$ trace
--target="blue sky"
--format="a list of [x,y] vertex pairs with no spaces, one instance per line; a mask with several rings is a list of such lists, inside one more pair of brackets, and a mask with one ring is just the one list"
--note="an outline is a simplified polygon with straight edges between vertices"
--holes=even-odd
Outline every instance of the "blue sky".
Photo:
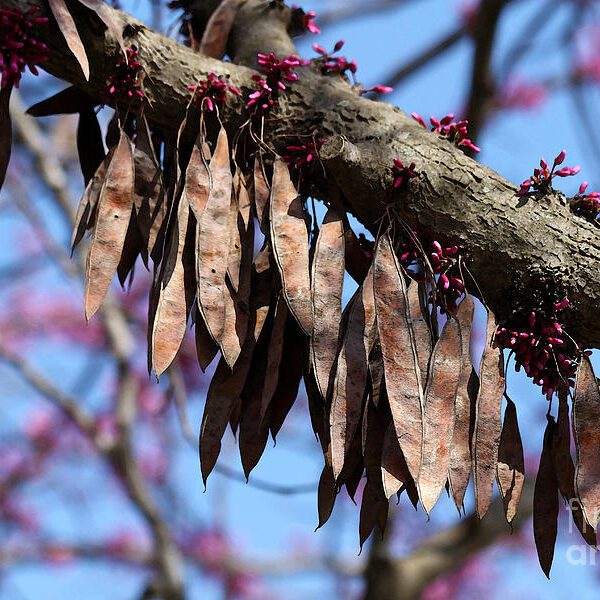
[[[270,559],[304,547],[357,561],[358,549],[358,510],[347,502],[339,503],[330,522],[316,534],[316,495],[280,497],[223,478],[217,472],[210,478],[207,492],[203,494],[195,448],[181,446],[175,472],[170,475],[197,519],[207,521],[220,519],[243,555],[251,559]],[[400,9],[327,28],[320,37],[307,37],[297,44],[303,56],[313,56],[310,44],[315,40],[328,49],[340,38],[347,40],[343,53],[359,62],[358,77],[367,87],[384,81],[389,71],[451,31],[458,24],[458,3],[445,0],[420,0]],[[580,164],[583,168],[582,178],[590,180],[592,190],[599,181],[598,172],[574,122],[572,101],[567,93],[559,92],[540,108],[530,112],[502,114],[494,118],[477,141],[482,150],[479,159],[516,184],[525,179],[541,156],[551,158],[566,147],[569,165]],[[140,588],[142,579],[123,570],[91,563],[68,567],[43,568],[35,565],[14,569],[0,588],[0,600],[59,599],[69,598],[130,600]],[[574,593],[581,599],[597,598],[597,567],[569,565],[565,552],[572,542],[563,513],[551,582],[546,581],[533,554],[525,554],[513,548],[492,552],[486,564],[502,575],[495,582],[491,597],[504,597],[509,590],[513,597],[555,599]],[[465,39],[447,54],[410,79],[386,99],[408,112],[417,111],[425,116],[461,112],[468,85],[471,46]],[[321,456],[309,430],[308,418],[302,406],[297,406],[274,448],[269,447],[252,477],[289,485],[316,482],[320,472]],[[546,403],[539,392],[520,375],[510,374],[509,394],[517,404],[524,442],[531,455],[538,456],[542,438]],[[106,498],[96,498],[86,514],[74,515],[53,501],[48,502],[53,528],[75,536],[81,535],[79,524],[83,518],[89,535],[103,531],[123,505]],[[267,579],[273,598],[304,599],[339,596],[335,581],[318,571],[312,574]],[[417,528],[421,534],[456,520],[456,510],[443,498],[426,525],[423,513],[404,508],[395,543],[401,550],[410,545],[410,536]],[[12,372],[0,367],[9,388],[4,401],[0,393],[0,411],[16,424],[23,415],[22,408],[38,402]],[[521,1],[508,11],[500,27],[499,47],[505,47],[513,41],[526,17],[542,0]],[[541,51],[521,66],[523,77],[540,76],[566,68],[564,55]],[[40,356],[44,368],[52,370],[57,380],[71,379],[74,357],[57,357],[51,348]],[[11,218],[0,213],[0,255],[11,256]],[[222,597],[218,587],[204,577],[190,592],[193,599]],[[229,436],[220,461],[233,468],[239,468],[237,449]],[[78,466],[66,475],[75,478],[101,478],[98,465]],[[190,399],[189,416],[194,427],[200,423],[202,407],[201,398]],[[547,35],[551,38],[569,17],[567,9],[557,15]],[[138,2],[123,5],[142,20],[146,13]],[[139,528],[137,515],[119,515]],[[573,194],[576,184],[566,181],[561,189]],[[56,274],[46,273],[43,285],[56,280]],[[322,11],[324,3],[314,3],[304,7]],[[467,512],[473,507],[472,492],[468,492]],[[597,90],[590,91],[596,101]],[[0,302],[7,298],[0,293]]]

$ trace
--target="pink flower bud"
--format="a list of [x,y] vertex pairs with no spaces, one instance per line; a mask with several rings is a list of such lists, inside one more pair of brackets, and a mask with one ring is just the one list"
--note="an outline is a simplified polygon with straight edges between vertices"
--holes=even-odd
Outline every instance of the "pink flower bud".
[[424,128],[427,129],[427,126],[422,116],[415,112],[412,112],[410,116]]
[[581,168],[580,166],[576,166],[574,167],[565,167],[555,172],[555,175],[562,177],[573,176],[580,172]]
[[567,307],[570,303],[569,299],[565,297],[563,300],[554,304],[554,311],[558,311],[562,310]]
[[566,151],[563,149],[556,157],[554,160],[554,166],[557,166],[563,163],[566,156]]
[[387,94],[393,92],[393,88],[389,86],[381,85],[376,85],[371,89],[375,92],[379,94]]
[[345,43],[345,41],[346,40],[342,39],[335,43],[333,52],[337,52],[340,50],[341,50]]

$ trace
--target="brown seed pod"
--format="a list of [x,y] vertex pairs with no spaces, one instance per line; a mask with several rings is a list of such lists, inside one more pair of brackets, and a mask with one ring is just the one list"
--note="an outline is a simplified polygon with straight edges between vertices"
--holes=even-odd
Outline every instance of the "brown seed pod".
[[374,291],[377,321],[377,328],[382,352],[387,393],[397,436],[411,474],[416,481],[419,473],[421,455],[423,394],[414,335],[410,319],[406,283],[404,274],[393,251],[389,236],[385,234],[379,239],[374,260]]
[[274,166],[270,203],[271,242],[282,281],[284,296],[293,315],[306,335],[310,336],[313,330],[311,291],[309,271],[309,254],[306,223],[301,199],[291,180],[288,167],[282,159],[276,159]]
[[85,309],[86,320],[90,320],[102,303],[118,266],[133,207],[134,176],[133,147],[127,135],[122,130],[119,141],[108,167],[98,202],[97,216],[86,264]]

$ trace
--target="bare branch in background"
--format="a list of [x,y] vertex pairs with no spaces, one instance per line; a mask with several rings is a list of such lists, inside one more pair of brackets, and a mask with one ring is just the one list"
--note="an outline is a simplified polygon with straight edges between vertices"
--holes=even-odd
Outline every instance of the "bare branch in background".
[[[345,22],[359,18],[375,15],[406,6],[416,0],[372,0],[368,2],[354,1],[341,3],[339,1],[337,7],[327,9],[320,14],[318,22],[320,26],[325,27],[332,25],[338,25]],[[331,4],[337,4],[333,1]]]
[[463,25],[452,31],[430,47],[410,60],[405,64],[402,65],[387,78],[385,85],[395,88],[402,84],[405,80],[419,71],[440,56],[457,45],[466,35],[467,31]]
[[494,98],[496,84],[491,68],[492,54],[499,20],[503,10],[508,4],[510,0],[482,0],[477,11],[474,27],[472,34],[475,46],[470,87],[466,111],[466,117],[469,121],[469,132],[473,139],[477,140],[479,132],[490,110],[490,102]]
[[364,600],[414,600],[420,597],[425,588],[437,578],[456,569],[503,537],[517,532],[529,519],[532,513],[534,481],[528,477],[524,486],[518,515],[510,528],[506,522],[502,498],[496,498],[492,503],[486,517],[482,520],[474,513],[463,519],[457,524],[439,532],[424,540],[417,549],[400,559],[396,559],[390,556],[387,544],[383,542],[374,542],[366,572],[367,589]]

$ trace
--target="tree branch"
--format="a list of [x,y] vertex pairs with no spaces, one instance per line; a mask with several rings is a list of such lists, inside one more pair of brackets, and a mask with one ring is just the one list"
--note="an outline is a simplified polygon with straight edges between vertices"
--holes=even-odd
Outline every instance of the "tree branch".
[[[417,228],[426,236],[461,245],[470,257],[469,264],[486,301],[501,321],[517,307],[528,311],[527,299],[554,285],[570,297],[574,309],[564,317],[569,334],[586,346],[600,347],[600,323],[596,317],[600,294],[600,243],[595,226],[571,214],[563,196],[557,193],[524,204],[515,197],[515,187],[496,173],[472,161],[452,145],[421,129],[396,107],[360,98],[339,78],[324,77],[307,68],[283,100],[276,116],[266,124],[265,140],[279,150],[299,136],[314,133],[328,141],[320,152],[328,182],[321,182],[320,195],[327,199],[328,185],[335,183],[347,199],[348,207],[372,232],[376,232],[390,198],[392,157],[416,163],[421,177],[411,182],[411,193],[395,199],[398,213],[409,225]],[[145,91],[151,107],[146,113],[157,124],[172,131],[179,125],[190,97],[185,86],[214,72],[230,76],[233,84],[246,90],[252,86],[250,69],[203,57],[146,27],[130,17],[114,10],[112,14],[123,22],[127,41],[138,47],[147,72]],[[116,46],[100,34],[103,30],[91,12],[76,8],[74,14],[93,68],[90,83],[85,83],[55,24],[43,30],[42,39],[53,49],[46,70],[97,95],[116,60]],[[231,103],[223,115],[229,128],[234,128],[246,118],[242,99]],[[240,18],[260,19],[255,0],[248,1]],[[244,49],[240,59],[248,61],[252,44],[261,42],[254,35],[247,44],[232,40]],[[294,48],[279,34],[271,46],[262,50]],[[7,4],[27,9],[35,0],[9,0]],[[233,32],[241,38],[242,26]]]
[[385,81],[385,85],[395,88],[426,65],[443,54],[448,50],[452,48],[463,39],[467,31],[464,25],[460,25],[433,45],[422,52],[395,70]]
[[[456,569],[482,550],[494,544],[501,538],[511,533],[511,528],[506,524],[502,499],[497,497],[492,503],[488,512],[482,521],[473,513],[456,524],[426,539],[415,551],[400,559],[390,557],[385,546],[381,544],[374,546],[366,571],[367,579],[367,592],[364,600],[413,600],[419,598],[426,587],[436,578]],[[520,503],[519,513],[512,525],[512,532],[517,531],[527,522],[532,513],[533,501],[534,478],[528,478],[525,482]]]
[[470,90],[467,105],[467,117],[469,121],[469,132],[473,139],[476,140],[490,110],[490,105],[495,93],[495,82],[491,70],[491,62],[497,28],[501,13],[510,0],[483,0],[478,9],[473,34],[473,38],[475,45]]

